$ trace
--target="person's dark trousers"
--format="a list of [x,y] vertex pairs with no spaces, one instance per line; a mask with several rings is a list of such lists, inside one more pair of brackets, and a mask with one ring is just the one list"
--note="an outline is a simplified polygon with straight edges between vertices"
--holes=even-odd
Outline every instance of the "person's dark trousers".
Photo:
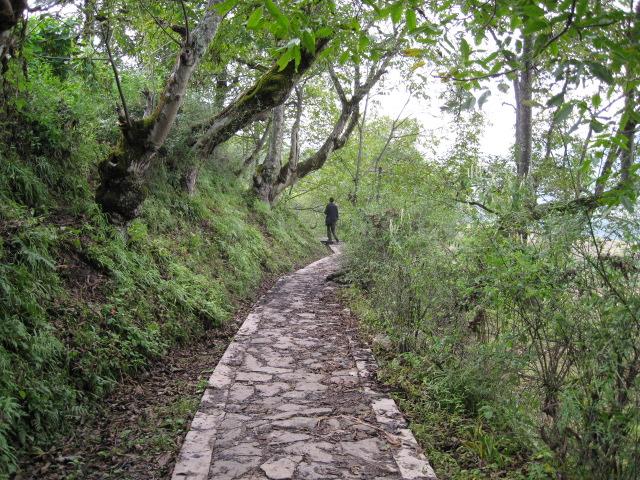
[[336,235],[336,225],[337,224],[333,223],[332,224],[328,224],[326,225],[327,229],[327,237],[329,242],[332,242],[332,236],[336,242],[340,242]]

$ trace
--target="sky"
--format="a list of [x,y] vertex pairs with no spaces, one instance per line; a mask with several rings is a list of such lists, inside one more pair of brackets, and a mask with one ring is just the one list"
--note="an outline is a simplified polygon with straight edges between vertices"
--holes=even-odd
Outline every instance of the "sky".
[[[485,128],[481,137],[480,152],[486,155],[495,155],[506,156],[513,145],[515,134],[515,113],[512,87],[505,93],[498,91],[496,82],[491,89],[491,94],[481,110],[485,117]],[[423,87],[427,98],[414,94],[403,112],[402,118],[407,116],[417,119],[423,127],[423,132],[433,132],[443,141],[439,148],[437,153],[445,153],[453,140],[453,132],[457,131],[451,120],[451,116],[441,110],[444,102],[439,96],[446,90],[444,85],[439,79],[435,78]],[[397,117],[406,101],[409,93],[399,71],[393,70],[386,74],[382,87],[378,88],[375,98],[380,102],[375,114],[392,118]],[[481,91],[473,92],[477,99]],[[385,95],[380,95],[382,89]]]

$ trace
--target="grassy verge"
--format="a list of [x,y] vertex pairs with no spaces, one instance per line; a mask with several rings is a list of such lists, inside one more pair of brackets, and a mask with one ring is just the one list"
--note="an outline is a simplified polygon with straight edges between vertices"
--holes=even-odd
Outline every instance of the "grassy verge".
[[343,300],[358,318],[362,333],[371,344],[380,367],[378,374],[379,380],[392,389],[391,394],[410,423],[411,429],[439,478],[454,480],[480,480],[497,478],[515,480],[552,478],[552,469],[545,470],[545,458],[532,459],[526,447],[508,432],[496,430],[491,424],[490,411],[486,410],[474,414],[466,407],[462,398],[455,393],[429,353],[402,352],[402,345],[381,314],[372,305],[365,292],[354,287],[343,293]]

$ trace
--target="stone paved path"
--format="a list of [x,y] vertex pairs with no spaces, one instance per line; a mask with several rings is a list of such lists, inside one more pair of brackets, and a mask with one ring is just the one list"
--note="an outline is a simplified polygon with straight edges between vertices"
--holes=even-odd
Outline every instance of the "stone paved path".
[[339,252],[279,280],[275,287],[263,297],[245,321],[212,374],[173,473],[172,480],[312,479],[437,479],[393,401],[379,391],[375,381],[375,362],[369,350],[359,343],[355,328],[339,316],[340,306],[335,302],[336,286],[324,278],[338,269]]

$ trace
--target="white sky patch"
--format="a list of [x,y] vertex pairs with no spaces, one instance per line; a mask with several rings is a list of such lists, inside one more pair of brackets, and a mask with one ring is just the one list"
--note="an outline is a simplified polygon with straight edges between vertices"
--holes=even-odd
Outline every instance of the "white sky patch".
[[[489,86],[491,94],[480,110],[485,116],[485,125],[480,144],[481,154],[507,156],[514,142],[515,136],[515,110],[513,106],[513,91],[511,87],[506,94],[497,89],[497,82],[492,82]],[[413,95],[411,100],[405,109],[403,116],[407,116],[417,119],[423,128],[423,132],[431,132],[441,139],[441,143],[437,149],[438,154],[444,154],[451,146],[458,128],[451,115],[441,109],[446,102],[441,98],[446,86],[434,77],[425,87],[425,96],[419,95]],[[396,118],[409,95],[405,80],[399,70],[393,70],[386,74],[383,85],[378,87],[375,92],[374,97],[378,104],[374,111],[378,115]],[[482,90],[472,92],[476,98],[480,96]]]

